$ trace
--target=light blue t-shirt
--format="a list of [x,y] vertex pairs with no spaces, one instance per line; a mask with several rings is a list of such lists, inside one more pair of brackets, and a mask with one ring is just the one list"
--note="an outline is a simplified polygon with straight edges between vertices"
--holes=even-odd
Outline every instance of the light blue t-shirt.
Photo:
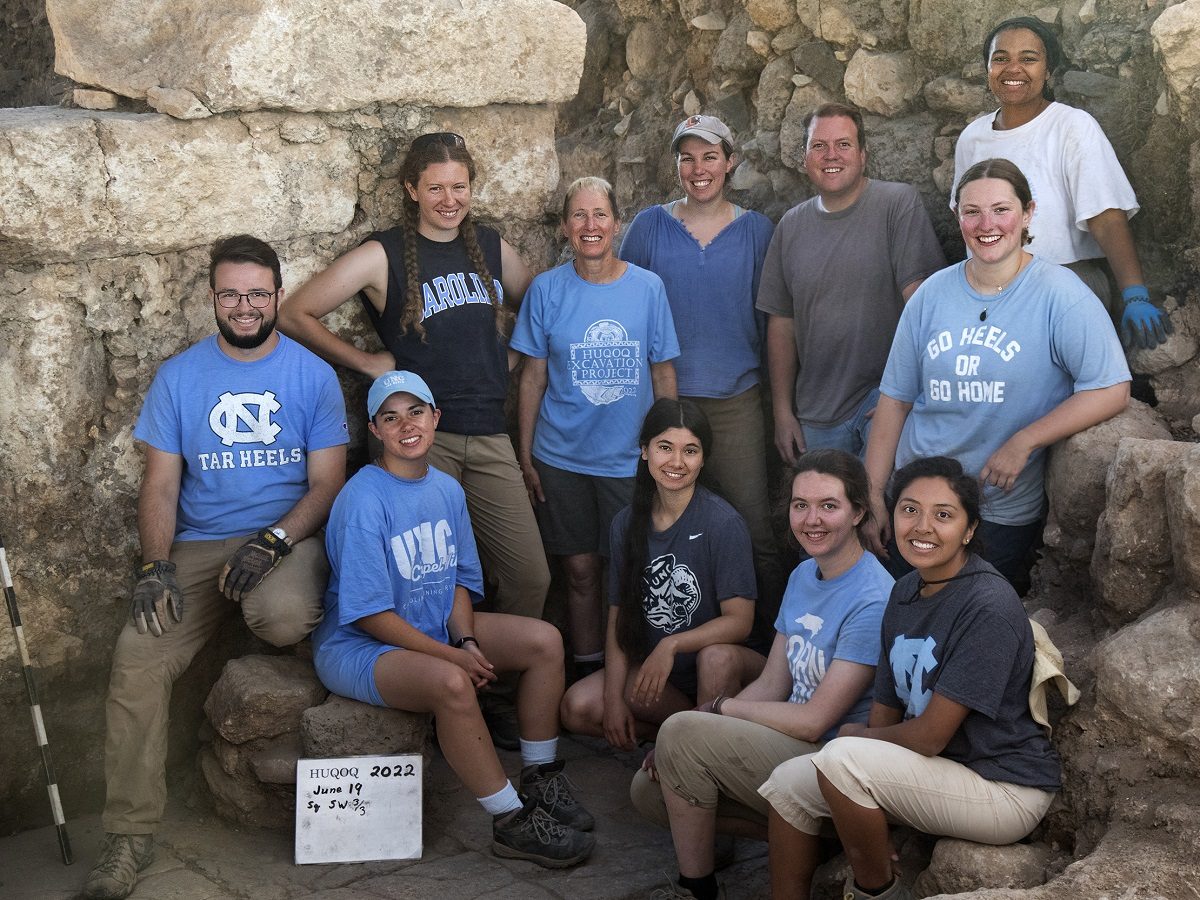
[[[930,276],[909,301],[901,317],[882,380],[881,392],[913,406],[902,431],[896,456],[897,469],[918,457],[945,455],[957,459],[968,473],[977,476],[989,457],[1016,432],[1039,419],[1077,391],[1105,388],[1131,379],[1117,334],[1102,303],[1073,272],[1035,257],[1001,295],[980,295],[969,286],[962,263]],[[1044,449],[1034,451],[1009,493],[990,485],[983,485],[982,518],[1003,525],[1025,525],[1042,516],[1046,456]]]
[[680,396],[727,398],[743,393],[758,383],[765,315],[754,310],[759,278],[774,228],[770,220],[758,212],[742,212],[703,248],[687,229],[662,206],[656,205],[640,212],[627,229],[620,248],[620,258],[660,275],[664,283],[682,356],[675,361]]
[[[880,630],[882,617],[894,580],[872,553],[863,552],[856,564],[837,578],[826,580],[819,578],[816,561],[809,557],[791,573],[775,625],[776,631],[786,636],[787,659],[793,682],[790,703],[808,703],[834,659],[876,667],[881,657]],[[868,686],[843,719],[832,727],[820,740],[825,741],[835,736],[840,725],[846,722],[867,722],[873,690]]]
[[349,443],[343,397],[332,367],[309,351],[280,333],[278,345],[269,355],[252,362],[235,361],[221,350],[214,334],[162,363],[149,389],[133,435],[152,447],[184,458],[174,540],[217,540],[255,532],[281,519],[308,492],[307,453]]
[[674,359],[680,352],[663,284],[657,275],[630,264],[624,274],[612,283],[599,285],[585,281],[570,262],[538,275],[528,289],[509,345],[532,358],[548,359],[548,382],[538,419],[531,453],[542,462],[567,471],[603,477],[633,477],[640,454],[637,439],[643,418],[654,400],[649,365]]
[[379,704],[371,676],[376,658],[394,648],[380,642],[355,625],[358,619],[390,609],[415,628],[443,644],[449,640],[447,621],[452,610],[456,586],[462,585],[477,602],[483,595],[482,573],[462,488],[452,477],[430,466],[424,478],[413,480],[396,477],[377,465],[367,465],[351,478],[337,497],[326,528],[326,548],[331,570],[325,601],[325,617],[313,635],[314,661],[322,681],[334,692]]

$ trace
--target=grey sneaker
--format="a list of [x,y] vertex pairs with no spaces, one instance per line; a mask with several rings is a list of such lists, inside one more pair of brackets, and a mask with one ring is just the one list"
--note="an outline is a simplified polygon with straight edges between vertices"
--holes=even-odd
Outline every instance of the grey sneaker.
[[585,860],[594,848],[594,836],[561,825],[531,798],[526,798],[522,808],[493,819],[493,852],[499,857],[528,860],[547,868],[563,868],[575,865]]
[[856,888],[852,873],[846,880],[843,890],[844,900],[913,900],[913,896],[909,889],[899,878],[894,876],[891,884],[880,894],[870,895]]
[[106,833],[98,860],[88,875],[84,890],[85,896],[91,900],[123,900],[133,891],[138,879],[138,873],[150,865],[153,858],[153,841],[151,835],[133,835]]
[[579,831],[591,831],[594,826],[594,817],[573,798],[572,790],[577,789],[563,772],[564,761],[558,760],[552,763],[528,766],[523,769],[520,776],[519,791],[529,797],[561,824]]
[[[676,882],[670,880],[667,887],[655,889],[650,896],[650,900],[690,900],[694,900],[696,895],[688,889],[681,886]],[[723,884],[718,884],[718,900],[725,900],[726,896]]]

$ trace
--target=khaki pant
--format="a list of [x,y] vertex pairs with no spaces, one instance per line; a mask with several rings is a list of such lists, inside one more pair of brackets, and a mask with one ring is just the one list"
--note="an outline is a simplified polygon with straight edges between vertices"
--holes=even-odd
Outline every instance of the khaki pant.
[[829,742],[820,752],[779,765],[760,791],[774,809],[795,828],[809,834],[819,834],[822,819],[831,815],[817,783],[817,769],[842,793],[859,806],[883,810],[892,823],[903,824],[929,834],[948,836],[985,844],[1009,844],[1025,836],[1040,822],[1054,797],[1054,792],[986,779],[964,765],[939,756],[927,757],[890,742],[858,737],[844,737]]
[[[106,704],[106,773],[107,797],[102,823],[105,831],[127,834],[150,834],[161,820],[166,800],[165,772],[170,698],[173,684],[224,620],[240,607],[216,590],[218,577],[229,558],[251,535],[216,541],[175,542],[170,553],[184,600],[183,619],[160,637],[140,633],[129,620],[117,640]],[[322,532],[297,543],[290,554],[241,603],[240,612],[255,635],[278,647],[302,641],[321,620],[329,571]]]
[[639,771],[631,784],[630,793],[634,807],[644,816],[662,827],[670,827],[662,795],[664,784],[692,805],[716,810],[718,818],[738,818],[766,824],[768,803],[759,793],[759,788],[777,766],[795,757],[813,753],[818,745],[793,738],[768,727],[744,720],[685,710],[672,716],[660,728],[655,748],[655,760],[660,782],[651,781],[644,769]]
[[509,437],[505,434],[481,436],[436,432],[434,444],[428,455],[429,463],[457,480],[464,489],[468,511],[485,575],[497,585],[495,611],[541,619],[550,580],[549,569],[535,517]]

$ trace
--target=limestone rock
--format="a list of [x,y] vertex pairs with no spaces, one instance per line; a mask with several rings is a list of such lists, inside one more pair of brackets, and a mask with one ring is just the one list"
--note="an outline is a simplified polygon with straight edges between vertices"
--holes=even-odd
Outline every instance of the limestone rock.
[[750,74],[756,75],[762,65],[762,58],[749,46],[747,38],[753,26],[749,16],[743,11],[732,17],[728,24],[722,31],[712,58],[713,68],[727,76],[744,76]]
[[784,117],[785,112],[792,93],[792,77],[794,69],[791,59],[785,55],[772,60],[765,65],[760,73],[758,85],[757,124],[760,129],[771,129],[778,128]]
[[981,57],[983,40],[995,24],[1009,17],[1028,14],[1029,6],[1016,0],[990,0],[986,3],[965,4],[958,0],[923,0],[910,6],[907,34],[911,47],[928,63],[951,64],[976,63]]
[[1044,883],[1046,867],[1055,855],[1050,848],[1041,844],[1016,844],[1001,846],[986,845],[952,838],[941,838],[936,844],[929,867],[919,876],[914,886],[916,894],[923,896],[938,894],[957,894],[985,888],[1030,888]]
[[1122,719],[1135,739],[1154,738],[1173,750],[1186,755],[1193,765],[1200,763],[1200,660],[1200,608],[1193,603],[1161,609],[1128,626],[1097,646],[1091,658],[1096,674],[1095,688],[1098,704]]
[[954,76],[942,75],[926,84],[923,91],[925,100],[930,108],[937,111],[950,112],[973,118],[988,109],[990,101],[989,92],[984,85],[970,82]]
[[310,707],[322,702],[328,692],[317,678],[310,663],[294,657],[256,655],[232,660],[228,663],[205,703],[205,710],[216,731],[228,741],[238,744],[257,738],[269,738],[297,729],[302,713]]
[[248,763],[256,778],[261,782],[271,784],[296,784],[296,763],[303,755],[303,747],[300,732],[292,732],[264,742],[262,746],[249,753]]
[[231,776],[224,771],[210,748],[206,747],[200,753],[200,769],[219,815],[242,824],[267,828],[286,828],[294,822],[295,789],[264,785],[248,774],[240,773]]
[[627,36],[625,48],[626,64],[634,78],[646,78],[651,76],[663,66],[667,61],[662,54],[663,39],[660,25],[654,21],[643,20],[636,23]]
[[155,86],[146,90],[146,101],[156,111],[175,118],[185,120],[207,118],[213,113],[190,91],[184,89],[164,88]]
[[797,47],[812,36],[802,24],[797,22],[781,30],[772,40],[772,50],[776,53],[781,55]]
[[[863,117],[867,136],[868,160],[868,174],[877,178],[911,184],[924,191],[929,184],[929,173],[934,157],[934,142],[937,136],[938,122],[928,112],[915,115],[891,119],[872,116]],[[931,215],[936,211],[927,204]]]
[[1200,591],[1200,556],[1197,552],[1200,538],[1200,447],[1190,444],[1181,461],[1181,467],[1172,471],[1166,487],[1168,521],[1176,576],[1192,591]]
[[767,32],[759,30],[749,30],[746,35],[746,45],[758,56],[764,58],[769,56],[771,48],[770,36]]
[[700,31],[721,31],[725,29],[727,24],[725,17],[718,12],[708,12],[691,19],[689,24],[694,28]]
[[92,258],[167,251],[210,244],[215,235],[227,234],[233,226],[273,242],[304,234],[343,231],[351,221],[356,203],[358,158],[341,135],[318,145],[288,145],[274,130],[252,135],[240,120],[222,117],[191,123],[156,115],[43,108],[0,110],[0,128],[11,151],[0,155],[0,264]]
[[881,53],[859,48],[847,65],[844,81],[847,99],[863,110],[889,117],[897,116],[907,111],[920,94],[923,82],[923,75],[912,51]]
[[1178,104],[1185,121],[1195,114],[1200,102],[1200,1],[1188,0],[1167,8],[1158,17],[1151,28],[1151,35],[1171,92]]
[[106,91],[77,88],[72,91],[72,99],[75,105],[83,109],[96,110],[111,110],[116,108],[118,101],[116,94]]
[[797,19],[796,5],[794,0],[745,0],[746,11],[757,26],[770,32],[778,31],[794,23]]
[[373,706],[336,695],[330,695],[324,704],[305,710],[302,717],[301,733],[305,758],[328,758],[358,755],[378,755],[421,752],[429,731],[429,716]]
[[106,88],[124,96],[142,98],[152,86],[188,90],[214,112],[278,108],[302,111],[347,110],[382,101],[465,107],[499,103],[551,103],[569,100],[578,89],[586,45],[585,25],[573,9],[552,0],[439,0],[435,2],[364,0],[332,5],[316,0],[248,0],[237,4],[207,3],[200,0],[112,0],[100,16],[89,0],[49,0],[46,12],[55,36],[57,71],[77,81]]
[[1169,440],[1172,435],[1152,409],[1139,401],[1131,400],[1128,408],[1118,416],[1077,434],[1054,446],[1047,466],[1046,487],[1049,500],[1049,508],[1044,536],[1045,544],[1071,560],[1086,563],[1091,560],[1097,520],[1105,507],[1105,479],[1110,466],[1117,454],[1117,448],[1123,438],[1132,437],[1153,440]]
[[909,4],[903,0],[879,0],[869,3],[856,2],[856,0],[798,0],[797,9],[801,21],[814,33],[826,41],[843,47],[860,46],[869,48],[888,49],[897,48],[904,43]]
[[834,52],[828,44],[822,41],[809,41],[797,45],[792,54],[792,60],[797,70],[816,79],[827,90],[835,94],[842,91],[846,66],[837,59]]
[[1171,576],[1172,547],[1168,518],[1168,493],[1176,493],[1190,445],[1178,441],[1125,438],[1120,441],[1106,482],[1106,505],[1097,525],[1096,541],[1091,563],[1091,577],[1101,613],[1113,624],[1126,624],[1155,604]]

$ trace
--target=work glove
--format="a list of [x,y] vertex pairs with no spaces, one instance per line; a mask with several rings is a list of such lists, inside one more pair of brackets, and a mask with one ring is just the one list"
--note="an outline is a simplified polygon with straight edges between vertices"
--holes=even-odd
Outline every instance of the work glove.
[[219,579],[218,588],[228,599],[238,602],[247,594],[256,588],[263,579],[291,552],[291,548],[285,541],[270,530],[264,528],[234,552],[225,566]]
[[1151,349],[1166,341],[1166,336],[1174,331],[1169,317],[1162,310],[1151,303],[1148,289],[1143,285],[1132,285],[1122,290],[1125,306],[1120,325],[1121,340],[1126,350],[1135,347]]
[[158,637],[182,620],[184,603],[183,596],[175,576],[176,568],[175,564],[165,560],[157,560],[140,565],[136,570],[136,583],[133,590],[131,608],[131,616],[140,635],[149,632]]

